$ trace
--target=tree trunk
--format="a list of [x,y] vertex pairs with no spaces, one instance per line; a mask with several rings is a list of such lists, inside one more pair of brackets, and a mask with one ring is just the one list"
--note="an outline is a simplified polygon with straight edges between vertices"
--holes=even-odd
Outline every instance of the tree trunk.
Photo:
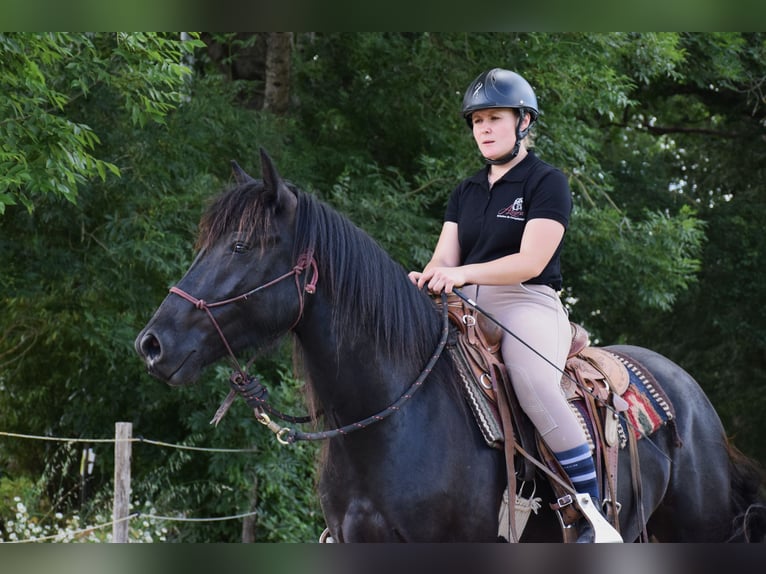
[[269,110],[277,114],[282,114],[286,112],[289,106],[291,60],[293,37],[293,32],[273,32],[268,34],[267,44],[266,71],[264,101],[264,109]]

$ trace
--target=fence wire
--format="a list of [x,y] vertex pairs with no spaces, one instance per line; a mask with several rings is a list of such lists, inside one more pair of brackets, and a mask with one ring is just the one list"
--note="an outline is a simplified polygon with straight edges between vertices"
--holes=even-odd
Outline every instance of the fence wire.
[[[81,534],[86,534],[92,531],[111,527],[118,523],[128,521],[139,517],[158,521],[181,522],[214,522],[240,519],[256,515],[257,511],[242,513],[234,515],[217,517],[191,517],[158,515],[136,511],[125,517],[96,525],[92,525],[79,529],[51,535],[36,537],[20,540],[9,540],[0,542],[4,544],[14,544],[53,541],[62,541],[74,538]],[[91,444],[102,443],[142,443],[161,447],[202,452],[221,453],[255,453],[259,449],[253,448],[239,449],[192,446],[149,439],[139,436],[125,439],[107,438],[62,437],[35,435],[2,431],[0,431],[0,436],[30,440],[70,443],[87,443]]]
[[159,521],[184,522],[215,522],[239,519],[256,515],[257,511],[250,512],[227,516],[215,517],[204,517],[200,518],[177,516],[165,516],[139,512],[138,511],[119,519],[96,525],[91,525],[78,529],[52,535],[42,536],[19,540],[10,540],[0,542],[0,544],[13,544],[43,542],[50,540],[63,542],[69,539],[75,538],[80,534],[86,534],[93,531],[111,527],[116,524],[136,518],[140,518],[151,519]]
[[228,448],[200,447],[160,441],[137,436],[126,439],[106,438],[59,437],[34,435],[0,431],[0,436],[33,440],[72,443],[117,443],[121,442],[142,443],[158,446],[178,449],[205,452],[228,453],[254,453],[259,450],[255,448],[234,449]]

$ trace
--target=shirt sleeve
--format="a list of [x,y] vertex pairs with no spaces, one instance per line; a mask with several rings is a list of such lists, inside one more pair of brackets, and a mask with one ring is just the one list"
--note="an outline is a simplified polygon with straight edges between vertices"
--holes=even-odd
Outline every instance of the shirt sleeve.
[[567,177],[559,170],[555,169],[547,173],[537,184],[530,195],[530,202],[527,212],[527,220],[538,218],[552,219],[561,223],[566,228],[569,222],[572,208],[572,199]]
[[453,222],[457,223],[459,215],[460,191],[462,185],[458,185],[452,192],[449,198],[445,212],[444,222]]

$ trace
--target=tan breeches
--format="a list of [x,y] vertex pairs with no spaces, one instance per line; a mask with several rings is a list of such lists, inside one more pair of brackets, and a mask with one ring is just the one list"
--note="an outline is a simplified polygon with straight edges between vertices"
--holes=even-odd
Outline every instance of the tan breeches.
[[587,440],[578,420],[565,399],[560,383],[571,340],[571,330],[567,313],[563,306],[557,293],[551,287],[540,285],[521,285],[491,286],[481,285],[477,290],[476,286],[467,286],[461,290],[473,298],[480,307],[492,316],[514,335],[504,331],[502,341],[502,354],[520,405],[549,447],[555,452],[562,452],[583,444]]

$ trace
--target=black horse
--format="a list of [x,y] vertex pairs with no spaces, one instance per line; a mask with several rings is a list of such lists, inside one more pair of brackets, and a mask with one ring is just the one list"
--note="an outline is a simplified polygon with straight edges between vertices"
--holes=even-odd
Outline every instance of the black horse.
[[[318,491],[326,523],[335,541],[496,541],[498,530],[498,510],[506,481],[503,452],[487,447],[457,383],[456,370],[447,352],[440,355],[416,393],[411,390],[441,342],[443,322],[431,298],[411,285],[404,270],[373,240],[336,211],[282,179],[267,154],[262,152],[262,180],[254,180],[234,164],[237,185],[214,200],[201,221],[197,258],[136,339],[135,347],[151,374],[173,386],[195,382],[204,366],[247,349],[258,351],[292,331],[305,373],[328,430],[366,420],[360,431],[329,434],[322,462]],[[753,464],[729,444],[716,412],[693,377],[668,359],[644,347],[613,347],[637,360],[653,374],[675,407],[677,437],[666,426],[638,443],[644,512],[650,536],[659,541],[725,541],[735,534],[734,523],[756,500],[761,478]],[[628,454],[620,453],[618,494],[621,532],[626,542],[640,539],[639,515],[631,484]],[[562,535],[554,512],[544,509],[530,520],[521,540],[560,541]],[[402,406],[391,416],[369,419],[393,404]],[[542,479],[537,494],[550,496]],[[402,405],[402,394],[412,397]]]

